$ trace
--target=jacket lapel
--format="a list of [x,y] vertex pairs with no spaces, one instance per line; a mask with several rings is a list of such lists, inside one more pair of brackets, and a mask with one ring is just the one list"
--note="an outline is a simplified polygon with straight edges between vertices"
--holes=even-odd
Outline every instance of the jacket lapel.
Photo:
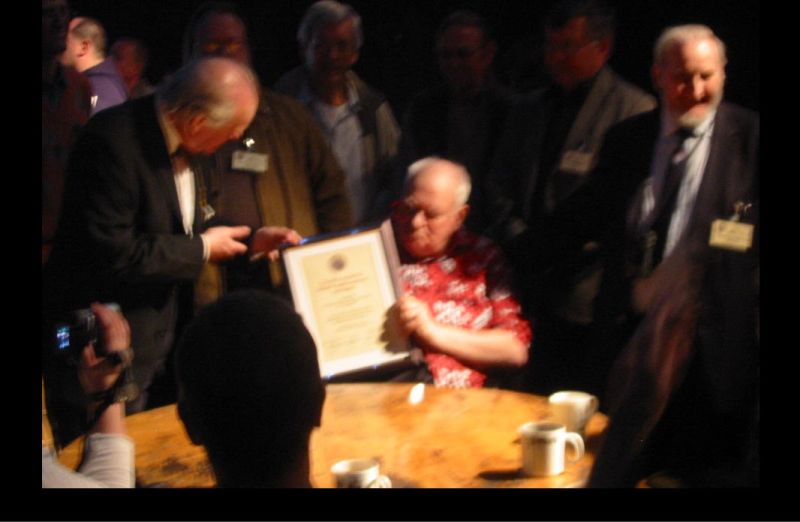
[[134,101],[143,107],[133,111],[137,118],[136,124],[141,138],[143,156],[146,160],[151,170],[157,177],[157,182],[165,196],[172,217],[173,227],[177,231],[184,232],[177,192],[175,185],[172,164],[166,145],[166,141],[157,118],[156,98],[153,94]]

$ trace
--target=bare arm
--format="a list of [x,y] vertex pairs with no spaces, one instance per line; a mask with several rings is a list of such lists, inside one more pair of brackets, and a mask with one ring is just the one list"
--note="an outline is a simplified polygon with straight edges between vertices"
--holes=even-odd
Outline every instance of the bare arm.
[[468,366],[479,369],[497,366],[521,367],[527,362],[528,348],[509,330],[498,328],[475,331],[453,326],[439,324],[431,316],[426,304],[409,295],[404,295],[398,301],[396,307],[398,323],[407,335],[412,335],[426,347],[451,356]]

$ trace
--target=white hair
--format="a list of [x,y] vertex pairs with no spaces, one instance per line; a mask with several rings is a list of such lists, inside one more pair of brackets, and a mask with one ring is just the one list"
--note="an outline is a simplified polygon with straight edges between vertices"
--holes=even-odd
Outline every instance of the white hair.
[[405,182],[405,188],[406,192],[410,189],[416,176],[423,172],[437,163],[445,163],[449,170],[456,175],[455,199],[458,206],[464,205],[468,200],[471,190],[471,178],[466,168],[461,164],[435,156],[429,156],[418,160],[413,163],[408,167]]
[[719,55],[722,65],[727,64],[726,49],[725,44],[721,41],[709,27],[701,24],[689,24],[669,27],[663,31],[657,40],[654,47],[653,56],[654,64],[663,66],[666,62],[668,52],[677,45],[682,45],[688,42],[700,39],[710,39],[716,42],[719,51]]
[[332,0],[320,0],[310,6],[304,15],[297,32],[297,40],[302,49],[307,49],[314,39],[316,33],[322,28],[331,24],[336,24],[352,19],[355,38],[356,48],[360,49],[363,42],[363,35],[361,25],[361,17],[352,6]]
[[[183,112],[189,115],[201,112],[207,116],[212,127],[220,127],[226,125],[235,115],[236,105],[229,95],[230,89],[243,84],[248,84],[257,95],[259,91],[258,83],[252,69],[232,59],[217,57],[205,57],[190,61],[165,80],[157,91],[168,112]],[[233,74],[226,74],[229,70]]]

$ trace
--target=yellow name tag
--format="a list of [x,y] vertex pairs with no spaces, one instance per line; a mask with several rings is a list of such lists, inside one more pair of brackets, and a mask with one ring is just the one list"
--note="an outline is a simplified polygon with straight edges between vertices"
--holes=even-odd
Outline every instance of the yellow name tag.
[[712,224],[709,242],[710,246],[736,251],[743,252],[751,248],[754,229],[754,225],[721,219],[717,219]]
[[593,154],[576,151],[567,151],[562,157],[559,165],[559,169],[565,172],[581,175],[585,174],[591,170],[593,159]]
[[232,158],[232,168],[235,170],[241,170],[259,173],[267,171],[268,165],[268,155],[266,154],[242,151],[234,151]]

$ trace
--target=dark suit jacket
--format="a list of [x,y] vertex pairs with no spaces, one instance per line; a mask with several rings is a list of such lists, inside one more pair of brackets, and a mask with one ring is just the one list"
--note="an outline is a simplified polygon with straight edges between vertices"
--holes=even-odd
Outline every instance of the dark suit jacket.
[[[717,111],[708,160],[686,232],[681,242],[690,242],[697,250],[697,267],[702,276],[695,289],[699,308],[690,354],[687,358],[673,361],[677,368],[635,368],[640,390],[650,390],[636,401],[649,400],[655,423],[643,447],[637,446],[634,440],[612,442],[611,446],[642,449],[644,459],[638,469],[646,473],[666,466],[704,473],[718,466],[733,468],[753,465],[754,437],[757,430],[758,380],[758,216],[759,120],[755,113],[723,102]],[[623,122],[609,131],[594,178],[571,204],[580,204],[582,197],[601,203],[588,222],[573,221],[574,229],[600,239],[606,250],[606,267],[603,284],[596,306],[612,324],[620,324],[625,315],[635,268],[626,262],[639,241],[626,221],[626,217],[649,170],[659,128],[659,112],[655,111]],[[709,246],[709,234],[713,220],[732,218],[736,202],[753,204],[741,221],[756,225],[753,247],[743,253]],[[625,404],[630,387],[614,390],[616,373],[609,384],[611,391],[609,399],[616,404]],[[625,408],[611,412],[619,426],[632,421]],[[680,374],[664,393],[652,392],[663,387],[662,376]],[[648,349],[654,351],[669,345],[655,342]],[[607,361],[617,354],[606,353]]]
[[[545,151],[548,127],[552,125],[557,103],[556,88],[551,86],[534,92],[511,111],[501,144],[493,163],[489,187],[492,217],[495,221],[490,234],[505,246],[518,274],[526,306],[545,309],[575,323],[589,324],[592,318],[591,302],[596,293],[600,275],[596,251],[589,247],[572,249],[570,256],[561,258],[559,264],[542,273],[530,270],[527,231],[541,226],[544,217],[556,211],[565,200],[554,201],[554,208],[545,210],[544,201],[550,191],[562,157],[577,152],[589,159],[583,167],[570,174],[561,174],[573,178],[571,192],[587,181],[597,162],[605,134],[616,123],[654,108],[655,98],[622,79],[608,67],[604,67],[596,76],[564,139],[561,151]],[[597,202],[584,200],[585,212],[590,213]],[[551,168],[541,164],[550,153],[555,160]]]
[[[394,197],[400,197],[408,166],[415,161],[424,157],[435,155],[448,158],[448,113],[453,93],[445,83],[417,93],[411,102],[405,116],[398,163],[394,178],[392,190]],[[467,218],[467,226],[479,233],[492,221],[485,215],[485,183],[494,153],[498,147],[505,122],[515,98],[512,93],[491,78],[486,87],[472,102],[484,112],[488,120],[485,143],[476,143],[475,147],[483,147],[484,155],[474,172],[470,171],[472,182],[472,189],[469,200],[470,212]]]
[[54,318],[95,301],[118,303],[130,325],[135,358],[133,366],[134,376],[140,387],[148,387],[155,371],[161,367],[172,346],[182,304],[180,294],[191,291],[191,284],[203,267],[202,242],[198,235],[203,228],[200,205],[197,201],[193,238],[184,233],[171,162],[157,116],[154,96],[146,96],[106,110],[92,118],[77,142],[70,158],[64,208],[55,247],[44,276],[44,293],[47,312]]

